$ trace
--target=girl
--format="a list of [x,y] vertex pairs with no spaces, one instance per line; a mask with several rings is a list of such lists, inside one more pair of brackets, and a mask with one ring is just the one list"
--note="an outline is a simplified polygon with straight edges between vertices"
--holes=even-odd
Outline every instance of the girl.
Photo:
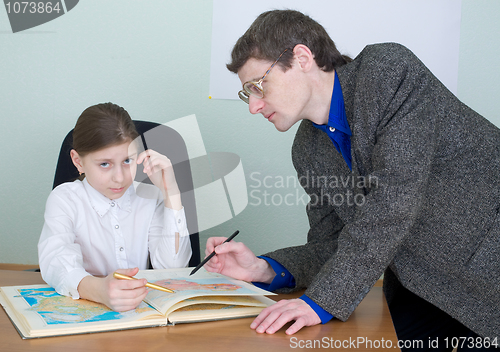
[[[70,154],[74,165],[85,179],[62,184],[52,191],[47,201],[45,213],[45,221],[38,246],[40,268],[43,279],[59,293],[76,299],[80,297],[102,303],[115,311],[125,311],[135,308],[147,294],[144,280],[118,280],[112,277],[114,270],[133,277],[141,269],[146,269],[148,253],[154,268],[186,267],[192,254],[184,211],[172,166],[168,158],[152,150],[148,150],[137,155],[138,134],[129,115],[123,108],[109,102],[89,107],[80,115],[73,132],[73,149]],[[137,195],[132,184],[139,164],[143,164],[144,171],[159,190],[158,199],[144,199]]]

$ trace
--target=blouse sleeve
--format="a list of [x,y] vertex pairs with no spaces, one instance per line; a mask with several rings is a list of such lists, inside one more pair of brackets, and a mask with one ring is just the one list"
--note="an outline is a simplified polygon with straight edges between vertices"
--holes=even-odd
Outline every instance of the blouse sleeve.
[[[156,269],[161,268],[170,268],[187,267],[192,253],[189,234],[187,227],[184,208],[178,211],[165,207],[163,202],[157,207],[149,233],[149,249],[152,266]],[[179,233],[179,244],[177,254],[176,251],[176,233]]]
[[39,263],[42,277],[47,284],[53,287],[58,293],[66,296],[70,296],[75,299],[79,299],[78,286],[82,279],[90,274],[86,272],[83,266],[83,255],[79,244],[75,243],[74,221],[76,214],[76,210],[70,201],[54,191],[49,196],[46,205],[44,217],[44,223],[38,246]]

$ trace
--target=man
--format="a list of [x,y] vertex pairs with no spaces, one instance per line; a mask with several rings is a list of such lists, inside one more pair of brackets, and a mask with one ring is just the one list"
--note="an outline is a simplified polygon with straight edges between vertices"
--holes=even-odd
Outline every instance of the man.
[[[250,326],[259,332],[274,333],[289,321],[296,321],[285,332],[290,335],[302,328],[335,318],[345,321],[384,272],[384,288],[399,339],[428,341],[438,337],[441,350],[451,350],[450,340],[455,337],[476,341],[462,347],[480,348],[499,345],[500,319],[500,217],[500,130],[466,106],[447,90],[409,50],[398,44],[382,44],[367,46],[353,61],[341,55],[322,26],[300,12],[275,10],[261,14],[235,45],[228,69],[238,74],[244,88],[239,93],[253,114],[261,114],[280,131],[285,131],[302,119],[292,150],[292,158],[302,185],[311,198],[307,210],[310,226],[306,245],[278,250],[258,258],[242,243],[231,242],[220,245],[225,238],[211,238],[207,243],[207,253],[215,248],[217,255],[205,266],[208,270],[255,282],[271,290],[307,289],[300,299],[283,301],[264,310]],[[341,184],[330,182],[333,177],[349,181]]]

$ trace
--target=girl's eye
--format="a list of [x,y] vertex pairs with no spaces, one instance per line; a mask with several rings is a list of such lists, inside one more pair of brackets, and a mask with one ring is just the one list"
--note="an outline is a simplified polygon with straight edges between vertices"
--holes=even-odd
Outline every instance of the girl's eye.
[[104,162],[99,165],[104,168],[108,168],[110,164],[106,162]]
[[133,159],[129,158],[125,160],[124,163],[125,164],[131,164]]

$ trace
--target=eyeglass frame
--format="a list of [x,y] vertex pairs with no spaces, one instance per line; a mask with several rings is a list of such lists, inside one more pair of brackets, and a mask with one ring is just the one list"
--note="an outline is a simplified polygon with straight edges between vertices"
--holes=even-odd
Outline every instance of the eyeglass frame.
[[[259,80],[255,81],[248,81],[243,84],[243,89],[238,92],[238,97],[243,101],[249,105],[249,101],[250,95],[255,97],[256,98],[260,99],[264,98],[264,91],[262,85],[262,83],[265,78],[280,59],[283,55],[283,54],[289,50],[289,48],[288,48],[283,51],[270,67],[263,76]],[[261,96],[256,95],[248,89],[245,87],[250,84],[254,86],[255,87],[260,91],[261,95]]]

